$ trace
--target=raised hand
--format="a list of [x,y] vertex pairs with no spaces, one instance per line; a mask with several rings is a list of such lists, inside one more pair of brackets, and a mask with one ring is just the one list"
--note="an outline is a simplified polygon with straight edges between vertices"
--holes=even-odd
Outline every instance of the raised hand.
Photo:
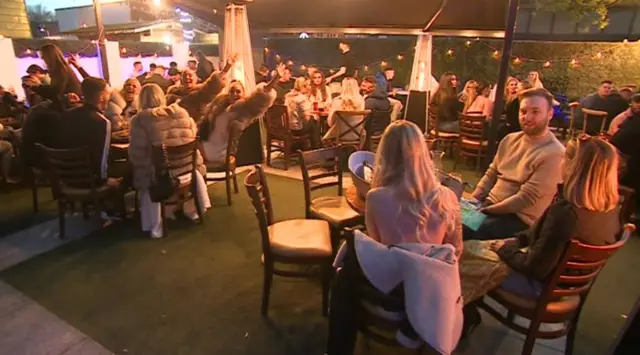
[[67,60],[69,64],[74,66],[75,67],[79,67],[78,59],[74,56],[70,56]]
[[223,74],[228,72],[233,66],[236,62],[238,58],[238,56],[237,54],[233,54],[227,58],[225,66],[222,70],[222,72]]
[[285,71],[286,67],[284,63],[279,63],[276,67],[276,72],[278,76],[283,76]]

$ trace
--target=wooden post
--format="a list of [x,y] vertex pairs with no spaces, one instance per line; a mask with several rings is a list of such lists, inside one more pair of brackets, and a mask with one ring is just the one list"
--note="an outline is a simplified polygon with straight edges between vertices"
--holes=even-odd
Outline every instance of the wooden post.
[[104,80],[109,81],[109,76],[107,59],[107,55],[105,45],[105,38],[104,27],[102,19],[102,11],[101,7],[100,0],[93,0],[93,4],[95,16],[97,33],[98,37],[97,39],[98,43],[97,44],[101,65],[101,69]]
[[515,29],[519,0],[510,0],[509,4],[507,20],[501,60],[495,98],[493,114],[491,122],[488,143],[488,152],[486,162],[487,167],[492,160],[497,148],[497,140],[498,130],[501,123],[500,119],[503,113],[504,103],[504,94],[508,69],[511,56],[513,40]]

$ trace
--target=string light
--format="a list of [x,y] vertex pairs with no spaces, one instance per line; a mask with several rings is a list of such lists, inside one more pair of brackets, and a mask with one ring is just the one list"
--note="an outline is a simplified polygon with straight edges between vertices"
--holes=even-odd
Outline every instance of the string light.
[[287,60],[287,65],[290,66],[291,66],[295,63],[291,60],[289,60],[288,62]]
[[213,10],[213,14],[217,14],[218,10],[214,8]]
[[468,48],[471,47],[472,42],[468,40],[465,42],[465,46]]
[[398,55],[397,58],[399,60],[403,60],[404,58],[404,56],[402,55]]
[[602,53],[600,52],[598,52],[595,57],[597,58],[595,59],[601,59],[602,57]]
[[624,44],[627,44],[628,43],[628,39],[626,37],[623,41]]
[[364,65],[364,71],[368,71],[369,70],[369,66],[368,65]]
[[380,62],[380,66],[382,67],[386,67],[388,63],[387,62],[383,60],[383,61]]
[[551,66],[551,62],[550,61],[546,61],[543,65],[544,68],[549,68]]
[[513,60],[513,64],[516,65],[520,64],[523,61],[519,60],[521,59],[517,57]]
[[121,47],[121,54],[126,54],[127,53],[127,49],[123,47],[122,49]]
[[276,61],[280,61],[281,60],[281,56],[278,54],[276,54],[275,57]]
[[25,51],[26,56],[27,55],[31,55],[33,53],[31,49],[27,48]]
[[269,53],[269,51],[270,51],[268,47],[264,47],[264,51],[265,53]]
[[454,52],[453,49],[448,49],[446,53],[448,56],[453,56]]
[[300,66],[300,68],[303,72],[304,71],[308,68],[303,64]]
[[578,62],[575,58],[571,60],[570,64],[571,66],[575,66],[579,63]]
[[493,57],[496,58],[498,58],[500,56],[500,52],[497,50],[496,49],[493,53]]

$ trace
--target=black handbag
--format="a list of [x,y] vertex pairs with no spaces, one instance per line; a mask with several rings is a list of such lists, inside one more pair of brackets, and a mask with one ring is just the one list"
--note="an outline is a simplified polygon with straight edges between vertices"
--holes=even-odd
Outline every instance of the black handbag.
[[158,151],[154,151],[153,154],[162,153],[162,164],[154,166],[154,174],[152,175],[151,182],[149,189],[149,195],[152,202],[158,203],[169,199],[174,193],[178,185],[178,179],[172,176],[166,146],[163,144],[160,146],[153,147]]

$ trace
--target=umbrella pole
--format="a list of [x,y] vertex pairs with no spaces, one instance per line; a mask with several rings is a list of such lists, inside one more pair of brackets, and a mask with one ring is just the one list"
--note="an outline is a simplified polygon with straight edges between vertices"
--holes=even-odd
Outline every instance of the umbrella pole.
[[485,161],[485,169],[490,164],[496,152],[497,146],[498,131],[501,123],[500,119],[503,113],[504,104],[504,93],[511,55],[517,15],[519,4],[519,0],[509,0],[508,14],[502,53],[496,91],[493,114],[491,121],[488,143],[487,159]]

